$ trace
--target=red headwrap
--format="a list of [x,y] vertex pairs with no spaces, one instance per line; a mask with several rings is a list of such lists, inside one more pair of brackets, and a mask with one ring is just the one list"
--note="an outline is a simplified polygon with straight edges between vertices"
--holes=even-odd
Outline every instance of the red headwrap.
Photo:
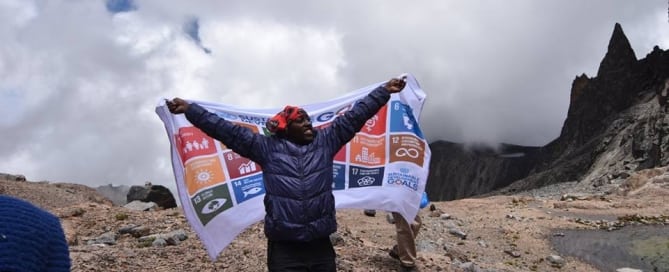
[[266,122],[266,126],[268,130],[272,133],[283,132],[285,131],[287,127],[289,122],[296,120],[306,114],[304,110],[298,107],[290,106],[288,105],[280,112]]

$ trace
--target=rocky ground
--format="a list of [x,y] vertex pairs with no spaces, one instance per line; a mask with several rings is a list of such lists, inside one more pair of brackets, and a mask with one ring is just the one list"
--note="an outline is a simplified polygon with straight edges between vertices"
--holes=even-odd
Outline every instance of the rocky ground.
[[[624,180],[597,188],[579,183],[565,183],[508,196],[500,195],[443,202],[433,202],[434,210],[422,209],[423,227],[418,237],[419,267],[421,271],[598,271],[599,269],[574,257],[560,254],[551,244],[551,240],[570,238],[565,229],[597,229],[603,232],[611,232],[644,224],[669,225],[669,175],[664,167],[639,172]],[[266,243],[260,223],[254,225],[237,238],[214,262],[210,261],[201,243],[187,223],[181,210],[137,211],[115,206],[86,186],[70,184],[5,180],[0,179],[0,193],[17,196],[28,200],[53,212],[61,218],[69,241],[74,271],[265,271],[265,256]],[[335,236],[339,271],[395,271],[398,266],[397,261],[389,257],[387,252],[393,246],[395,237],[394,226],[387,222],[385,212],[378,211],[375,217],[365,216],[361,210],[342,210],[338,212],[339,229]],[[660,266],[658,271],[667,271],[669,268]]]

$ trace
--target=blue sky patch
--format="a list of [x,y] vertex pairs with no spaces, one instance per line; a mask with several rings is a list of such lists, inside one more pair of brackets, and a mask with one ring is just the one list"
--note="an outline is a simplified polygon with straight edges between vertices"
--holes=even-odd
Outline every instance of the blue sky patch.
[[182,27],[184,32],[185,33],[193,40],[198,47],[202,48],[205,53],[210,54],[211,50],[203,46],[199,35],[199,19],[197,18],[191,18],[191,19],[185,22]]
[[137,8],[133,0],[107,0],[105,4],[108,11],[115,14],[115,13],[128,12],[136,10]]

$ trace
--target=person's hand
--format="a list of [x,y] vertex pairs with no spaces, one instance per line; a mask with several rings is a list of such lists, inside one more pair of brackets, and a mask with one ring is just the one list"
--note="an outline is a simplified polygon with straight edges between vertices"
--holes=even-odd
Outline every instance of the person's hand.
[[406,77],[402,77],[400,78],[394,78],[388,81],[384,86],[385,89],[390,93],[397,93],[399,92],[405,87],[406,83]]
[[166,103],[168,108],[171,113],[176,114],[180,114],[185,113],[189,106],[189,103],[184,100],[180,98],[174,98],[172,101],[166,100]]

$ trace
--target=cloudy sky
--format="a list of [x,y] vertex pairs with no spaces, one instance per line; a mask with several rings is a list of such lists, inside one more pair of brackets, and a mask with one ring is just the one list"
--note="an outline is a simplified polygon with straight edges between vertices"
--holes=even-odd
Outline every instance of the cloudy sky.
[[107,0],[1,0],[0,11],[0,172],[26,175],[27,179],[82,183],[93,186],[108,184],[141,184],[148,180],[173,187],[168,138],[154,109],[160,98],[181,97],[258,108],[320,102],[405,72],[415,75],[428,96],[420,124],[429,140],[543,145],[558,136],[566,115],[571,81],[579,74],[594,75],[604,54],[615,23],[620,22],[639,59],[644,57],[655,45],[669,49],[669,22],[667,0],[613,0],[568,1],[558,0],[455,1],[341,0],[333,1]]

